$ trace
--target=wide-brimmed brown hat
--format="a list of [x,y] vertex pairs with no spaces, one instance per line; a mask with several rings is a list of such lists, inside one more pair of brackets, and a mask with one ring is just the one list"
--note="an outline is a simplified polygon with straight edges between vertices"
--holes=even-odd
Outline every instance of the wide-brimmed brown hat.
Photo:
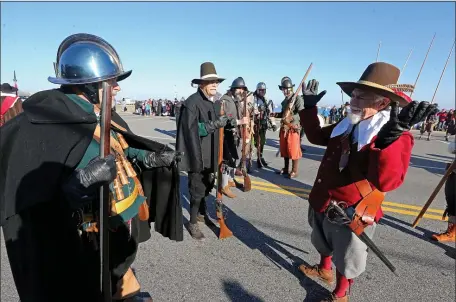
[[357,82],[337,82],[337,83],[345,93],[351,97],[352,92],[356,88],[372,92],[390,99],[392,101],[397,101],[400,107],[406,106],[410,101],[398,94],[391,88],[398,84],[398,80],[400,75],[400,70],[396,67],[390,64],[383,62],[377,62],[369,65]]
[[217,81],[220,83],[224,81],[226,79],[218,77],[214,64],[211,62],[206,62],[202,64],[201,63],[200,72],[200,78],[198,79],[193,79],[191,83],[194,84],[200,84],[204,82],[211,81]]

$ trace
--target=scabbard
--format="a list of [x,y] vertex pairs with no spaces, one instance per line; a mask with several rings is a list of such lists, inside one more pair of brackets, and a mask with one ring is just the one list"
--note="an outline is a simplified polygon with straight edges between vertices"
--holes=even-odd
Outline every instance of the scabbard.
[[365,243],[368,247],[368,248],[372,250],[387,267],[397,276],[396,269],[394,266],[379,249],[371,239],[364,232],[359,235],[357,235],[359,239]]

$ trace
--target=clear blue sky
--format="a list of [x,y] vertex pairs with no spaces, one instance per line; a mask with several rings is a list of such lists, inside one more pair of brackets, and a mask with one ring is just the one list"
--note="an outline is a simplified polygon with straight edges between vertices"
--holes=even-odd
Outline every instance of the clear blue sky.
[[[267,93],[274,102],[279,102],[284,98],[277,86],[282,76],[289,76],[298,85],[310,63],[314,64],[310,77],[320,80],[320,88],[329,91],[322,102],[328,105],[341,103],[341,94],[336,81],[357,81],[367,65],[375,61],[379,41],[382,41],[379,59],[402,68],[411,48],[413,52],[402,78],[401,83],[414,83],[433,35],[437,34],[414,95],[419,101],[431,99],[455,37],[455,3],[376,3],[370,2],[356,3],[254,3],[140,3],[86,3],[6,3],[1,4],[1,82],[12,82],[13,70],[17,71],[18,84],[21,89],[33,91],[57,87],[47,81],[47,77],[53,75],[53,64],[58,46],[65,37],[73,33],[84,32],[99,35],[111,43],[119,53],[126,69],[133,69],[133,75],[122,83],[120,97],[153,98],[174,98],[174,84],[180,97],[186,97],[196,90],[190,86],[190,80],[199,76],[200,64],[205,61],[214,61],[218,74],[227,79],[218,90],[223,93],[237,76],[243,76],[249,88],[253,90],[259,81],[264,81],[269,88]],[[439,89],[436,99],[441,108],[455,107],[455,55],[453,54]]]

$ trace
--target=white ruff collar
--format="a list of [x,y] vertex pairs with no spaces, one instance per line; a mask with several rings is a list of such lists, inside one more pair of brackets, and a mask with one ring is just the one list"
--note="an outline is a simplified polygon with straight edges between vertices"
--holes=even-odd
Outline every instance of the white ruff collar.
[[16,97],[16,94],[14,93],[10,93],[0,92],[0,95],[3,96],[7,96]]
[[[353,143],[358,142],[358,151],[362,149],[366,145],[370,143],[374,136],[376,136],[380,129],[384,125],[389,121],[390,117],[390,110],[382,110],[373,116],[365,120],[363,120],[357,124],[353,134]],[[331,138],[347,133],[348,134],[352,130],[353,126],[350,122],[348,118],[344,118],[333,130],[331,134]]]

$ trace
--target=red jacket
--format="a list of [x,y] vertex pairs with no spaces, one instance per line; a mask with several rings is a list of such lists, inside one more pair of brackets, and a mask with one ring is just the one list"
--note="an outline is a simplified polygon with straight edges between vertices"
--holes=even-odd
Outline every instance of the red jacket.
[[[300,112],[301,118],[301,124],[310,143],[327,147],[314,184],[309,196],[309,203],[316,212],[324,212],[331,200],[343,201],[347,202],[349,206],[357,204],[362,198],[355,184],[359,179],[353,180],[349,172],[349,166],[340,171],[339,162],[341,155],[341,136],[330,138],[332,132],[336,124],[321,128],[317,115],[317,108],[305,109]],[[372,189],[376,188],[382,192],[386,192],[394,190],[402,184],[405,178],[409,164],[414,140],[410,133],[404,132],[399,139],[383,150],[376,148],[375,143],[376,137],[359,151],[353,150],[348,166],[355,165],[367,179]],[[377,222],[383,215],[380,209],[376,217]]]

